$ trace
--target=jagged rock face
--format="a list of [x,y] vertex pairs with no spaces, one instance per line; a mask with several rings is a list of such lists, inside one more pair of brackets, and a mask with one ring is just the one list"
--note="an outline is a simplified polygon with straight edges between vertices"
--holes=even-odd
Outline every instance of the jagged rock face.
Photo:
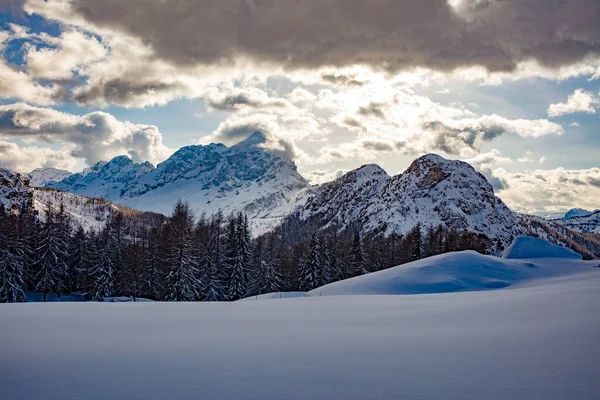
[[290,220],[305,221],[311,227],[340,230],[352,228],[361,230],[363,234],[381,232],[385,234],[405,234],[419,222],[426,227],[444,225],[450,228],[484,234],[505,244],[510,243],[513,237],[523,232],[514,215],[502,201],[494,195],[492,187],[481,174],[477,172],[468,163],[447,160],[435,155],[427,155],[418,159],[402,174],[390,177],[377,166],[366,166],[351,172],[334,181],[309,190],[302,197],[309,196],[290,214]]
[[0,168],[0,204],[3,204],[5,207],[10,208],[21,203],[31,197],[31,190],[29,187],[30,182],[28,177],[22,175],[9,170]]
[[294,164],[275,155],[260,146],[267,141],[261,133],[257,132],[244,141],[229,148],[221,144],[185,146],[155,168],[150,163],[136,164],[126,157],[118,157],[107,163],[99,163],[86,173],[74,175],[58,183],[51,183],[50,187],[85,195],[105,198],[116,203],[142,210],[154,211],[169,214],[176,199],[186,200],[197,214],[211,214],[220,210],[226,214],[239,211],[245,211],[253,221],[254,232],[259,233],[276,225],[293,207],[297,194],[310,185],[298,172]]

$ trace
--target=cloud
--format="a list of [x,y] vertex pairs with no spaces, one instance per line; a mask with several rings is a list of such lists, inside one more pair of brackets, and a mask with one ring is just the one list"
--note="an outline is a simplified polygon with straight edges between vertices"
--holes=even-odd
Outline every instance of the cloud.
[[385,103],[381,103],[371,102],[366,107],[359,107],[358,114],[364,116],[371,116],[382,119],[386,118],[385,114],[383,110],[385,109],[386,105]]
[[28,0],[24,9],[68,22],[81,21],[97,29],[111,29],[144,39],[159,58],[178,65],[225,64],[251,59],[258,63],[267,62],[291,68],[311,68],[365,64],[393,71],[421,66],[446,71],[465,66],[483,66],[492,71],[512,71],[520,62],[532,60],[554,68],[572,64],[598,53],[600,46],[599,26],[600,4],[597,0],[564,1],[560,0],[495,1],[466,0],[449,2],[445,0],[399,1],[359,1],[331,0],[323,1],[269,0],[180,2],[164,1],[147,8],[146,0],[69,0]]
[[9,66],[4,60],[0,59],[0,97],[11,98],[15,98],[41,105],[48,105],[56,103],[62,97],[64,92],[60,87],[52,84],[44,86],[34,81],[31,76],[15,67]]
[[589,113],[591,114],[596,113],[596,107],[600,102],[593,94],[581,89],[576,89],[574,93],[568,96],[567,103],[558,103],[550,105],[547,111],[548,117],[558,117],[566,114],[579,113]]
[[514,210],[531,213],[542,212],[557,212],[576,207],[587,209],[598,209],[598,199],[600,195],[600,168],[593,168],[585,170],[570,170],[562,168],[550,170],[536,170],[530,173],[510,173],[501,168],[493,170],[493,174],[507,183],[508,187],[499,192],[499,196]]
[[[518,119],[512,120],[496,115],[487,115],[476,118],[450,119],[444,122],[440,120],[424,121],[421,127],[422,131],[430,134],[429,143],[425,145],[436,151],[442,151],[448,154],[468,155],[474,151],[478,151],[483,143],[506,134],[528,138],[536,138],[548,135],[561,135],[565,132],[561,126],[546,120],[534,120]],[[419,140],[413,138],[413,142]]]
[[474,157],[463,160],[477,168],[488,168],[493,165],[500,164],[509,164],[513,162],[509,157],[504,157],[498,149],[493,149],[488,152],[479,154]]
[[326,82],[333,84],[338,84],[350,86],[363,86],[368,82],[357,79],[357,74],[329,73],[321,73],[321,79]]
[[89,64],[102,59],[106,57],[108,50],[98,39],[94,37],[75,30],[68,30],[61,33],[60,37],[56,38],[50,37],[46,37],[46,42],[54,46],[52,47],[37,47],[28,43],[26,44],[25,49],[24,61],[28,72],[33,78],[41,79],[60,80],[68,80],[73,77],[73,73],[79,70],[81,66]]
[[46,108],[33,107],[24,103],[13,104],[0,106],[0,138],[18,138],[25,141],[52,144],[64,144],[73,157],[83,158],[89,166],[101,160],[107,160],[119,155],[128,154],[136,161],[150,161],[155,163],[164,160],[173,151],[162,144],[162,135],[155,126],[134,124],[127,122],[120,121],[110,114],[102,112],[94,112],[81,116],[73,115]]
[[264,91],[257,88],[233,88],[229,89],[217,88],[216,90],[208,92],[204,99],[207,105],[213,109],[225,111],[234,111],[245,107],[257,109],[272,108],[284,108],[291,105],[287,100],[278,98],[272,98]]
[[207,144],[212,142],[219,143],[223,143],[227,145],[233,145],[246,139],[253,134],[257,132],[261,133],[264,139],[260,141],[259,146],[269,150],[278,156],[290,160],[295,160],[305,154],[297,148],[293,140],[288,137],[282,136],[277,116],[262,114],[254,114],[250,116],[238,116],[234,115],[223,121],[213,133],[200,139],[198,143]]
[[76,165],[77,161],[66,148],[59,150],[55,150],[48,148],[34,146],[20,147],[15,143],[0,140],[0,167],[7,168],[19,172],[29,172],[35,168],[50,167],[69,170],[73,170]]

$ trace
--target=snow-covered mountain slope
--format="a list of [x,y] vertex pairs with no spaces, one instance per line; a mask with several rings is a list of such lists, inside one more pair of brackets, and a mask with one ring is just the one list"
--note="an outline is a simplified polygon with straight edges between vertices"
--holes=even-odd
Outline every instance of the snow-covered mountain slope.
[[556,213],[545,215],[544,218],[548,220],[569,219],[576,217],[585,216],[592,214],[592,213],[600,210],[591,211],[579,208],[574,208],[564,213]]
[[244,141],[229,148],[221,144],[200,145],[183,147],[155,168],[150,163],[136,164],[123,155],[108,162],[98,163],[84,174],[75,174],[60,182],[51,183],[49,187],[87,196],[102,197],[116,203],[142,210],[148,210],[169,214],[176,199],[186,200],[197,214],[211,214],[221,210],[226,214],[243,210],[251,217],[254,233],[260,233],[273,227],[293,208],[297,194],[310,185],[298,172],[293,162],[280,158],[261,146],[267,141],[263,134],[256,132]]
[[552,222],[556,223],[582,233],[593,233],[600,234],[600,209],[592,212],[589,211],[571,214],[567,213],[564,218],[556,219],[552,220]]
[[[383,295],[418,294],[489,290],[505,288],[509,286],[535,284],[541,279],[561,277],[570,275],[597,271],[598,260],[582,261],[581,256],[567,249],[539,239],[518,237],[511,245],[505,257],[501,258],[479,254],[473,251],[467,251],[448,253],[423,259],[385,270],[329,284],[315,289],[306,294],[309,296],[352,295]],[[539,247],[544,249],[544,255],[539,254]]]
[[10,209],[20,206],[25,202],[32,201],[34,207],[42,219],[44,219],[46,210],[49,205],[55,211],[59,210],[61,203],[75,226],[82,226],[85,230],[102,228],[110,215],[117,212],[123,213],[128,217],[139,218],[142,222],[146,217],[150,218],[154,216],[147,216],[143,213],[129,208],[113,204],[103,199],[83,196],[48,188],[31,187],[30,181],[27,175],[23,175],[6,169],[0,169],[0,203]]
[[72,175],[70,171],[53,168],[39,168],[34,170],[27,174],[30,181],[30,186],[35,187],[43,187],[52,182],[57,182],[65,179]]
[[381,232],[385,234],[405,234],[418,223],[426,227],[444,225],[449,228],[481,234],[508,246],[514,237],[525,232],[512,211],[494,194],[492,187],[483,176],[467,163],[448,160],[436,155],[429,154],[414,161],[404,173],[390,178],[378,165],[368,165],[348,173],[332,182],[311,188],[301,194],[297,206],[285,221],[283,226],[305,226],[312,230],[331,230],[358,229],[364,234]]

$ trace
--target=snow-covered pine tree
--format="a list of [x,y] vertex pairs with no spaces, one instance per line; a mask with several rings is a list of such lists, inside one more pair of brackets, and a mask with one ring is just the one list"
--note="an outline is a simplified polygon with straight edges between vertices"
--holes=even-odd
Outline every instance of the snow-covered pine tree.
[[56,215],[55,228],[55,234],[58,239],[58,245],[62,250],[58,253],[57,276],[62,276],[61,282],[63,284],[54,288],[58,298],[60,296],[62,291],[71,291],[67,286],[69,282],[69,269],[68,265],[69,259],[69,245],[71,234],[71,220],[64,208],[64,203],[61,201],[59,205],[59,210]]
[[236,300],[244,297],[247,291],[247,272],[243,261],[242,244],[243,238],[241,225],[244,219],[238,219],[237,216],[231,215],[227,225],[226,238],[226,242],[227,252],[226,256],[227,272],[228,276],[226,281],[227,297],[228,300]]
[[83,227],[79,226],[69,241],[68,261],[69,291],[83,291],[87,286],[87,272],[86,251],[87,239]]
[[160,229],[155,227],[149,232],[146,246],[144,250],[144,258],[141,275],[142,283],[141,291],[144,297],[156,300],[162,299],[164,291],[163,284],[165,274],[163,266],[164,266],[161,255],[161,239],[162,233]]
[[364,275],[369,273],[365,261],[361,242],[359,232],[356,230],[353,237],[352,245],[350,255],[350,262],[353,274]]
[[252,251],[249,274],[248,278],[249,282],[247,296],[254,296],[262,293],[261,291],[265,284],[265,280],[263,264],[265,255],[265,240],[264,235],[259,237],[253,242]]
[[18,215],[18,223],[19,239],[23,253],[24,265],[24,278],[29,289],[33,290],[35,286],[36,264],[36,255],[37,241],[39,229],[39,225],[38,214],[33,205],[33,198],[29,197],[21,203],[20,209]]
[[13,215],[9,215],[5,211],[4,206],[0,203],[0,302],[5,303],[25,302],[24,281],[24,258],[21,244],[19,240],[18,223]]
[[168,222],[169,228],[169,240],[167,244],[167,254],[166,263],[168,270],[165,285],[165,300],[170,301],[194,301],[199,299],[199,289],[197,260],[194,256],[193,240],[194,228],[194,220],[188,204],[178,200],[175,205],[173,212]]
[[322,285],[330,283],[333,281],[333,277],[336,273],[333,271],[332,260],[332,256],[328,245],[326,240],[323,240],[321,244],[321,253],[320,257],[321,261],[321,269]]
[[321,249],[321,241],[314,232],[309,246],[308,253],[300,259],[299,271],[300,275],[299,279],[300,289],[304,291],[309,291],[319,286],[321,286],[323,281],[321,267],[322,262],[321,257],[322,250]]
[[56,217],[52,207],[48,205],[45,212],[46,219],[41,226],[38,244],[36,251],[36,261],[37,265],[36,284],[35,290],[41,292],[43,297],[43,301],[47,301],[47,294],[53,290],[58,294],[64,290],[64,283],[67,269],[64,263],[67,245],[58,231]]
[[270,293],[282,291],[282,278],[279,270],[281,261],[279,257],[280,252],[278,250],[279,243],[278,238],[275,234],[269,234],[267,237],[267,244],[266,255],[262,264],[263,274],[263,286],[260,290],[261,293]]
[[103,301],[107,297],[112,297],[114,286],[113,277],[114,272],[113,265],[113,257],[109,249],[110,243],[110,225],[108,222],[97,236],[89,258],[90,268],[90,288],[86,295],[95,301]]

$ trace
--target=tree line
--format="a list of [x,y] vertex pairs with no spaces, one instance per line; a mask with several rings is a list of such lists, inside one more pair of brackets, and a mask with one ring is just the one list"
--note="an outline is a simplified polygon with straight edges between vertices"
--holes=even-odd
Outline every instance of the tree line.
[[243,212],[225,216],[220,211],[211,216],[202,215],[196,218],[186,203],[178,201],[167,220],[153,219],[142,224],[120,212],[112,213],[100,228],[86,230],[74,223],[61,203],[56,209],[49,205],[44,209],[42,219],[29,200],[9,211],[0,204],[0,302],[21,302],[26,300],[26,291],[41,293],[43,301],[52,292],[57,296],[77,292],[91,300],[100,301],[115,297],[126,297],[134,301],[141,298],[165,301],[233,301],[241,298],[279,291],[309,291],[325,284],[384,269],[444,252],[471,249],[484,252],[490,243],[484,236],[450,230],[442,226],[424,229],[419,223],[406,235],[372,235],[361,237],[357,228],[338,233],[295,232],[293,239],[283,229],[252,238],[248,217]]

